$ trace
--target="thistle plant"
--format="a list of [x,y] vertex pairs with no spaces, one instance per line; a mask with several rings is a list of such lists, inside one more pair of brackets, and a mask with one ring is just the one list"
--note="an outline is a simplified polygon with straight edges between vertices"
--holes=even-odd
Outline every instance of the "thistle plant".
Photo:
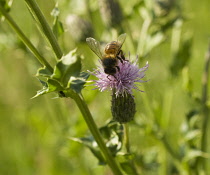
[[[85,0],[87,10],[79,3],[80,12],[75,13],[76,0],[72,0],[71,15],[60,12],[58,3],[52,11],[52,25],[45,17],[47,11],[42,11],[35,0],[24,0],[31,15],[31,20],[35,22],[41,35],[46,40],[46,44],[41,43],[43,48],[38,47],[32,41],[18,25],[18,21],[13,13],[9,12],[13,10],[12,0],[0,0],[0,8],[1,28],[6,21],[11,27],[40,64],[35,76],[42,87],[32,99],[41,100],[40,96],[51,94],[56,100],[72,102],[83,118],[90,132],[83,136],[75,137],[76,130],[71,133],[62,131],[62,135],[71,145],[73,141],[87,147],[93,155],[92,159],[98,160],[99,165],[108,165],[106,169],[96,169],[95,163],[86,158],[82,149],[76,148],[74,160],[68,157],[70,145],[65,147],[66,152],[57,147],[63,144],[59,140],[53,153],[48,158],[53,160],[53,164],[48,166],[49,172],[43,162],[42,153],[36,145],[32,153],[22,148],[19,141],[17,149],[13,144],[12,139],[6,139],[6,132],[0,135],[3,141],[1,160],[3,164],[3,174],[34,174],[34,167],[38,168],[37,172],[52,173],[52,167],[58,162],[59,171],[66,166],[67,171],[53,172],[55,174],[69,173],[69,168],[75,166],[75,158],[82,157],[76,164],[81,160],[85,160],[85,167],[83,171],[77,168],[69,174],[92,174],[100,172],[117,175],[126,174],[136,175],[141,174],[149,175],[154,174],[169,175],[173,174],[192,175],[205,175],[210,171],[209,160],[209,91],[208,93],[210,54],[209,46],[205,59],[202,80],[200,84],[197,70],[202,59],[199,58],[199,64],[190,63],[194,49],[197,58],[201,41],[192,49],[193,34],[187,36],[186,25],[183,29],[184,22],[188,19],[183,14],[178,1],[170,0],[155,0],[132,1],[131,6],[123,5],[125,1],[98,0],[96,4]],[[115,74],[109,75],[104,72],[103,64],[100,59],[98,67],[93,63],[91,69],[86,63],[93,57],[86,43],[82,43],[86,37],[96,37],[103,41],[109,41],[122,33],[122,31],[128,34],[128,38],[122,48],[123,51],[131,51],[132,55],[140,55],[133,61],[130,55],[123,60],[118,60]],[[103,104],[98,110],[102,110],[98,113],[88,107],[96,107],[90,104],[98,103],[93,93],[99,93],[99,97],[107,93],[103,91],[108,91],[107,103],[109,109],[104,113]],[[8,125],[9,131],[16,127],[21,129],[24,141],[31,128],[25,129],[24,125],[16,126],[16,122],[23,121],[15,116],[11,120],[13,125]],[[110,116],[107,121],[101,124],[98,115],[106,113]],[[58,157],[61,151],[68,158],[68,163],[59,162]],[[86,85],[88,78],[94,85],[95,90],[89,90]],[[24,159],[18,154],[23,150],[23,155],[28,154],[30,161]],[[68,29],[72,36],[72,40],[63,36]],[[8,117],[1,123],[0,128],[4,131]],[[78,49],[65,45],[65,39],[72,45],[76,45]],[[66,126],[60,128],[71,129],[66,120],[62,124]],[[16,168],[13,173],[7,173],[11,166]],[[59,110],[50,106],[55,111],[55,115],[61,115]],[[64,11],[69,2],[62,1]],[[18,150],[12,160],[12,156],[14,147]],[[5,36],[5,30],[0,29],[0,36]],[[140,62],[147,62],[143,68],[139,67]],[[1,106],[7,104],[5,96],[4,101],[0,101]],[[6,60],[10,65],[10,59],[4,59],[3,51],[1,60]],[[80,122],[80,115],[76,115],[76,122]],[[66,18],[67,27],[61,22]],[[195,91],[201,86],[201,93]],[[37,139],[32,135],[28,135],[33,140]],[[91,94],[93,98],[89,99],[87,95]],[[8,162],[13,163],[5,168]],[[48,58],[44,52],[50,53]],[[74,111],[70,108],[64,111]],[[21,140],[23,146],[27,143]],[[102,21],[107,28],[103,28]],[[44,47],[49,49],[43,52]],[[149,67],[148,60],[151,68],[146,72]],[[4,38],[0,38],[2,44]],[[24,57],[30,57],[28,53]],[[6,68],[1,64],[0,68]],[[140,93],[143,89],[146,93]],[[73,119],[68,117],[71,123]],[[46,124],[42,129],[46,130]],[[82,126],[82,132],[86,128]],[[149,77],[150,81],[145,83]],[[17,132],[18,137],[22,136]],[[191,64],[196,66],[191,68]],[[196,68],[196,73],[192,71]],[[196,83],[196,88],[192,87]],[[9,106],[9,110],[14,109]],[[2,157],[6,157],[3,162]],[[150,76],[145,77],[146,73]],[[69,13],[69,9],[65,10]]]
[[[25,0],[26,3],[30,11],[33,15],[38,24],[42,30],[43,34],[45,35],[51,46],[56,56],[57,63],[54,69],[49,64],[41,55],[20,29],[7,12],[6,9],[8,6],[6,1],[1,2],[0,6],[0,10],[1,14],[5,17],[11,26],[17,33],[22,41],[26,44],[43,66],[37,72],[37,76],[43,86],[42,90],[38,91],[34,98],[47,93],[56,92],[60,95],[58,96],[73,98],[80,110],[87,124],[99,147],[105,160],[112,170],[114,174],[122,174],[121,170],[120,170],[118,165],[107,148],[97,127],[87,106],[81,93],[81,91],[85,82],[88,77],[88,73],[81,72],[81,57],[76,54],[76,50],[71,51],[68,55],[63,55],[63,54],[55,36],[38,5],[34,0]],[[43,81],[42,78],[46,78]]]
[[118,65],[119,67],[119,71],[113,76],[109,76],[104,72],[104,68],[101,66],[93,72],[89,72],[98,78],[98,79],[94,81],[95,83],[94,85],[101,91],[103,91],[108,90],[112,92],[112,102],[111,109],[114,120],[115,120],[121,123],[125,123],[130,121],[133,119],[135,112],[135,105],[133,93],[133,89],[140,91],[139,87],[139,83],[145,82],[145,81],[141,79],[145,77],[145,72],[148,68],[148,62],[143,68],[139,68],[138,65],[138,57],[137,57],[134,63],[129,62],[130,58],[126,58],[126,60],[122,62],[119,61]]

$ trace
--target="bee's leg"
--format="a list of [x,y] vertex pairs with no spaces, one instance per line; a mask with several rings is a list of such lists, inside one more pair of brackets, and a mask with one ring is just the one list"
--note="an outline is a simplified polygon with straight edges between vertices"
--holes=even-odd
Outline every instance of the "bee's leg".
[[122,50],[120,50],[119,53],[121,55],[121,59],[125,60],[125,57]]
[[120,69],[119,66],[114,66],[117,68],[117,69],[119,73]]
[[116,79],[117,80],[116,76],[115,75],[111,75]]
[[119,59],[122,64],[123,62],[123,61],[125,58],[122,51],[121,49],[117,55],[117,59]]
[[121,63],[123,63],[123,59],[118,55],[117,54],[117,59],[119,59]]
[[[110,75],[107,75],[107,78],[111,81],[112,81],[109,77]],[[115,79],[117,79],[115,75],[112,75]]]
[[127,60],[126,60],[122,50],[120,50],[117,57],[120,61],[122,64],[123,62],[124,61],[129,61]]
[[110,81],[112,80],[108,77],[111,75],[107,75],[107,77]]

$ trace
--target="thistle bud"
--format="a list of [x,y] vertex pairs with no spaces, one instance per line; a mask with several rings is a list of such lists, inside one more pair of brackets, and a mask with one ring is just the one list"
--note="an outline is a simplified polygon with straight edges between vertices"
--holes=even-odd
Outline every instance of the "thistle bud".
[[69,15],[68,17],[67,15],[66,22],[67,26],[70,33],[73,39],[77,42],[83,42],[85,41],[87,37],[92,36],[93,36],[93,30],[92,26],[90,22],[76,15]]
[[113,91],[111,105],[111,109],[112,115],[114,120],[120,123],[126,123],[132,120],[133,120],[136,111],[136,107],[133,95],[132,95],[128,93],[121,94],[117,96],[116,95]]
[[119,26],[122,20],[122,13],[119,3],[115,0],[99,0],[99,6],[102,19],[104,23],[107,27],[112,27]]

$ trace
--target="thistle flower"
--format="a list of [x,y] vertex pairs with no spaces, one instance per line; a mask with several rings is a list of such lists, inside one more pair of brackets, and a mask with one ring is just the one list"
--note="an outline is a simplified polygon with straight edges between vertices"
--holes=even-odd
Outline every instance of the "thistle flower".
[[112,91],[111,111],[114,120],[119,122],[121,123],[125,123],[130,121],[133,120],[136,111],[134,97],[132,94],[132,89],[135,89],[141,91],[139,88],[139,83],[144,82],[146,82],[141,79],[145,76],[145,72],[148,68],[148,62],[143,68],[139,68],[137,64],[138,60],[138,56],[136,60],[136,61],[132,63],[128,61],[123,61],[123,63],[122,64],[119,60],[118,67],[119,65],[119,70],[114,76],[108,75],[105,73],[103,67],[101,66],[93,72],[89,72],[98,78],[98,80],[94,80],[96,88],[102,91],[108,90]]
[[146,64],[143,68],[139,68],[137,64],[138,60],[138,56],[134,63],[132,63],[128,61],[123,61],[123,63],[122,63],[119,61],[118,65],[120,69],[114,76],[108,75],[104,72],[104,68],[102,66],[97,69],[93,72],[90,73],[98,78],[98,80],[95,80],[95,86],[101,91],[109,90],[114,91],[116,96],[128,94],[131,94],[132,96],[132,89],[135,89],[141,91],[139,88],[139,83],[144,82],[146,82],[141,79],[145,77],[145,72],[149,66],[147,62]]

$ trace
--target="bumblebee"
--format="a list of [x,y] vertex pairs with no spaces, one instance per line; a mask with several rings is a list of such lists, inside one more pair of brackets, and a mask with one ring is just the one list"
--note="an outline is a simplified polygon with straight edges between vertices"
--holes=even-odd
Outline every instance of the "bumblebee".
[[117,41],[114,41],[110,42],[105,46],[103,55],[102,56],[101,50],[100,43],[96,40],[93,38],[87,38],[86,41],[91,50],[101,59],[103,67],[104,67],[104,72],[109,75],[107,77],[110,75],[114,76],[114,74],[118,71],[116,70],[120,71],[120,69],[118,65],[118,60],[120,60],[122,64],[125,59],[123,52],[121,49],[122,46],[126,38],[126,33],[123,33],[125,34],[121,34],[118,38]]

